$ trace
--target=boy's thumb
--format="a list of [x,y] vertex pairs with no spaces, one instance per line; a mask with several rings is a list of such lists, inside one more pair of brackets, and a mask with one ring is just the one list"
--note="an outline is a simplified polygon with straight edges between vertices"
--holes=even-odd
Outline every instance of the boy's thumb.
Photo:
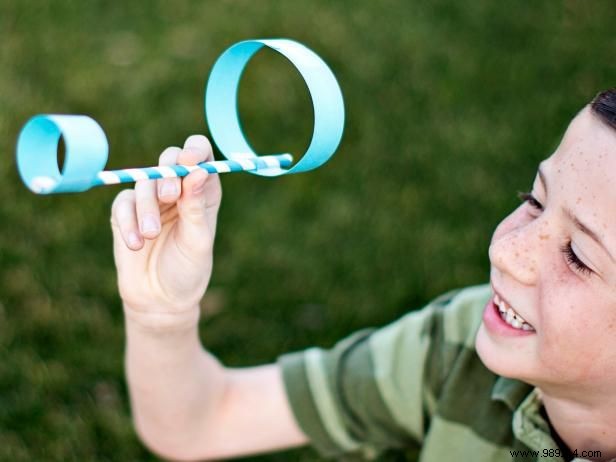
[[182,194],[178,204],[178,211],[180,218],[178,226],[179,238],[186,244],[190,246],[189,248],[197,246],[208,238],[208,233],[209,229],[207,221],[207,215],[208,199],[207,194],[208,172],[202,169],[198,169],[190,173],[184,180],[182,184]]

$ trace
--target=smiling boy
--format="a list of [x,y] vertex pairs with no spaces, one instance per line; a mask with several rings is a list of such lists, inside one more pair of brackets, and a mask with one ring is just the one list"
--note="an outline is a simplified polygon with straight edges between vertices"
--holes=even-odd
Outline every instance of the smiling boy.
[[500,320],[499,312],[491,301],[487,306],[476,339],[476,350],[485,365],[497,374],[516,378],[536,386],[552,426],[568,447],[599,451],[604,455],[616,456],[616,340],[616,244],[616,215],[613,211],[616,200],[616,94],[613,90],[599,95],[590,107],[583,109],[570,125],[559,147],[551,157],[540,164],[533,188],[526,201],[497,227],[490,246],[491,282],[496,301],[501,300],[532,327],[528,330],[512,329]]
[[[483,461],[605,459],[616,458],[616,232],[616,214],[612,213],[616,190],[612,175],[616,170],[616,88],[600,94],[574,118],[556,152],[541,164],[531,192],[523,195],[524,202],[496,228],[489,248],[490,284],[453,291],[382,329],[358,331],[329,350],[316,348],[281,356],[276,364],[240,369],[227,368],[202,347],[198,334],[199,304],[212,272],[212,252],[221,191],[218,177],[198,169],[185,178],[138,182],[135,189],[120,192],[112,207],[112,224],[119,290],[125,307],[127,338],[127,377],[137,432],[153,451],[173,459],[190,460],[232,457],[312,444],[323,456],[357,455],[369,459],[390,448],[420,447],[422,461],[465,460]],[[193,164],[213,158],[210,144],[203,136],[190,136],[182,148],[169,148],[161,154],[160,165]]]

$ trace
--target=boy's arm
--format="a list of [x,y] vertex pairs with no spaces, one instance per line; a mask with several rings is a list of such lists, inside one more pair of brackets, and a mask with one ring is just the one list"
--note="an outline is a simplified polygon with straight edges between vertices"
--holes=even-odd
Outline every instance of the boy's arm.
[[148,447],[160,455],[176,460],[218,459],[286,448],[305,444],[307,439],[297,425],[288,404],[278,365],[273,364],[243,369],[229,369],[222,366],[215,357],[202,348],[196,325],[170,330],[158,331],[127,318],[127,352],[126,356],[127,376],[135,422],[139,434]]
[[[221,193],[219,177],[197,169],[184,178],[138,181],[134,188],[120,192],[113,203],[111,220],[119,291],[124,304],[127,338],[126,366],[129,391],[138,432],[152,450],[170,458],[184,460],[230,457],[300,445],[307,441],[291,414],[278,367],[273,365],[244,369],[227,369],[202,347],[198,335],[199,303],[208,285],[212,269],[212,252]],[[204,136],[190,136],[182,148],[168,148],[160,156],[159,165],[185,164],[192,165],[214,158],[209,142]]]

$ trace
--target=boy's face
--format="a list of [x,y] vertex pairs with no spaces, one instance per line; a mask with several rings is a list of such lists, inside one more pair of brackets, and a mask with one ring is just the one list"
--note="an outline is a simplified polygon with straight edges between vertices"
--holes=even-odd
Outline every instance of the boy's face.
[[[531,193],[533,198],[518,207],[495,230],[489,249],[492,288],[522,319],[503,320],[500,312],[491,301],[487,304],[476,340],[477,352],[486,366],[497,374],[522,380],[545,389],[566,388],[574,383],[576,388],[611,389],[616,385],[616,130],[606,127],[586,106],[570,124],[560,145],[554,154],[540,164],[542,176],[536,175]],[[584,226],[592,232],[583,231]]]

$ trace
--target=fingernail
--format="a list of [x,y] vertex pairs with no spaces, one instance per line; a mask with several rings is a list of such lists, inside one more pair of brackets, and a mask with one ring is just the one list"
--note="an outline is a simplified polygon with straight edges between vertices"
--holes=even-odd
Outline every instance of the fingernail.
[[149,232],[158,231],[159,228],[157,220],[156,221],[154,217],[150,215],[145,215],[142,221],[142,231],[145,233]]
[[135,232],[131,232],[128,237],[128,241],[130,246],[132,247],[136,247],[140,245],[140,240],[138,236]]
[[205,188],[205,184],[207,180],[207,174],[205,177],[197,181],[193,186],[192,190],[193,194],[199,194],[203,192]]
[[160,196],[172,196],[176,194],[177,190],[176,186],[174,181],[164,181],[162,185],[160,191]]

